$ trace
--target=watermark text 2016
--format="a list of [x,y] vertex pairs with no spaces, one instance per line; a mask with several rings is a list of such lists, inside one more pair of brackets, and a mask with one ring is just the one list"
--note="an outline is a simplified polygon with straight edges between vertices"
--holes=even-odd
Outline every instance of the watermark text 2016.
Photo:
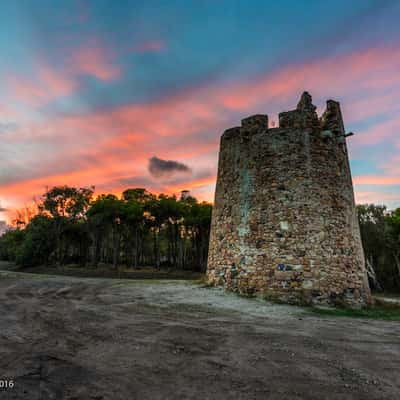
[[14,380],[12,379],[0,379],[0,391],[3,390],[8,389],[12,389],[14,386]]

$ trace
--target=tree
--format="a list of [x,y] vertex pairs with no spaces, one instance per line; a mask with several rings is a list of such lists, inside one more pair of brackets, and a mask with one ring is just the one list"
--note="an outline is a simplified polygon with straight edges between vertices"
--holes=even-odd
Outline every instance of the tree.
[[168,196],[163,194],[158,196],[158,210],[159,220],[161,223],[161,227],[165,228],[167,243],[167,257],[169,266],[179,267],[178,256],[180,236],[180,228],[184,220],[184,210],[181,202],[178,202],[175,196]]
[[389,227],[387,235],[388,239],[388,247],[393,258],[396,267],[397,273],[397,281],[400,287],[400,208],[399,208],[389,214],[386,218]]
[[131,188],[133,189],[128,189],[123,192],[122,194],[122,198],[124,201],[133,202],[144,204],[149,201],[155,198],[155,196],[143,188]]
[[24,240],[15,261],[20,265],[26,267],[44,265],[52,261],[56,250],[55,231],[55,227],[54,220],[48,216],[44,215],[36,215],[26,227]]
[[67,248],[67,244],[62,241],[64,232],[69,224],[74,223],[86,217],[86,213],[90,205],[94,190],[94,188],[77,188],[66,186],[57,186],[47,191],[42,197],[42,201],[39,206],[39,210],[43,215],[47,215],[53,217],[55,228],[56,250],[56,261],[59,265],[63,263]]
[[[382,288],[387,291],[396,290],[400,290],[400,241],[399,237],[400,233],[400,213],[399,209],[391,212],[387,211],[386,207],[372,204],[357,205],[361,235],[367,266],[367,271],[371,269],[375,272],[378,283],[374,283],[370,278],[371,287],[377,289]],[[373,277],[370,272],[369,277]]]
[[124,220],[126,228],[126,242],[127,244],[126,249],[126,253],[129,254],[128,243],[130,243],[130,239],[133,239],[134,245],[134,255],[132,262],[128,262],[128,264],[133,264],[136,269],[138,267],[139,257],[139,244],[143,234],[144,222],[144,205],[143,203],[133,199],[125,202],[124,213]]
[[359,222],[362,241],[365,255],[367,271],[369,271],[370,284],[373,287],[379,288],[381,285],[379,281],[379,276],[382,275],[379,268],[382,264],[382,259],[384,255],[386,228],[386,222],[385,218],[386,212],[386,206],[382,206],[371,204],[367,204],[363,205],[358,205],[357,208]]
[[206,202],[198,203],[196,201],[190,200],[188,210],[185,219],[185,225],[190,234],[193,254],[193,263],[199,270],[204,272],[207,264],[208,248],[210,232],[212,205]]
[[25,230],[17,228],[18,229],[13,229],[9,230],[3,234],[0,238],[0,259],[2,260],[15,262],[17,258],[21,251],[21,248],[25,240],[26,233]]
[[[101,195],[92,203],[90,208],[87,213],[89,225],[99,230],[101,238],[102,240],[109,232],[111,236],[112,248],[113,255],[112,260],[113,267],[116,268],[119,260],[121,237],[122,223],[125,216],[124,202],[113,195]],[[98,260],[97,249],[95,254],[95,265],[97,265]],[[95,239],[96,246],[100,245],[99,242],[100,236]]]
[[21,208],[15,210],[14,213],[11,223],[15,228],[22,228],[26,227],[33,218],[35,216],[39,213],[38,206],[36,202],[35,203],[31,205],[27,205]]

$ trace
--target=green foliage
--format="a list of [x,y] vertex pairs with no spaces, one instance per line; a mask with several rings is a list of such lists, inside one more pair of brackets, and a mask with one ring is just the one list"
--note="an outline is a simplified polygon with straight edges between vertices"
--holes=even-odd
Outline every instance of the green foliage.
[[31,221],[25,230],[25,237],[15,260],[20,266],[29,266],[42,265],[46,264],[51,260],[51,256],[54,254],[56,242],[55,241],[55,226],[53,218],[43,215],[36,215]]
[[211,220],[212,209],[212,205],[206,202],[200,203],[196,202],[190,205],[189,213],[187,213],[186,222],[188,225],[193,226],[200,227],[204,229],[209,229]]
[[99,221],[102,225],[114,224],[121,220],[125,214],[125,203],[113,195],[102,195],[97,198],[94,202],[92,202],[87,214],[86,214],[89,220],[95,220]]
[[89,207],[91,199],[93,195],[94,188],[76,188],[65,186],[59,186],[47,191],[43,196],[43,200],[40,209],[49,213],[54,218],[70,218],[75,219],[83,216]]
[[357,206],[358,215],[362,238],[364,249],[368,258],[374,266],[378,264],[381,250],[385,245],[386,237],[386,230],[387,228],[385,220],[387,211],[385,206],[379,206],[371,204]]
[[155,196],[143,188],[135,188],[133,189],[129,189],[125,190],[122,194],[122,200],[130,202],[145,203],[149,201],[155,197]]
[[400,321],[400,307],[394,307],[376,306],[374,307],[359,309],[333,308],[311,308],[310,310],[314,313],[322,316],[341,317],[361,318],[370,319]]
[[142,188],[126,189],[120,198],[111,194],[100,195],[93,200],[93,188],[76,188],[60,185],[49,190],[42,196],[42,202],[38,205],[39,213],[25,227],[8,233],[0,239],[0,258],[13,261],[24,266],[33,266],[49,264],[89,264],[96,266],[100,263],[116,266],[123,265],[136,268],[140,265],[167,266],[184,269],[204,270],[207,256],[212,206],[206,203],[198,203],[195,198],[187,196],[179,201],[176,197],[162,194],[157,196]]
[[21,251],[21,248],[24,242],[26,235],[25,230],[19,229],[11,230],[8,231],[0,237],[0,259],[6,261],[10,261],[15,262],[17,258]]
[[379,283],[385,291],[400,291],[400,208],[390,212],[385,208],[387,207],[371,204],[357,206],[358,215],[363,246],[366,259],[374,269]]

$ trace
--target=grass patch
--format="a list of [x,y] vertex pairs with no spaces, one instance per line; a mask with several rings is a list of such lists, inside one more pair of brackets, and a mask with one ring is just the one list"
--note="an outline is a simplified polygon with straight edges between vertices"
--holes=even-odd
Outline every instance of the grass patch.
[[104,268],[99,268],[75,266],[67,265],[69,266],[55,267],[47,267],[49,266],[26,268],[17,270],[25,273],[42,274],[77,277],[82,278],[109,278],[121,280],[123,279],[134,280],[183,280],[181,281],[201,279],[203,275],[197,272],[182,270],[160,270],[148,267],[135,270],[130,269],[130,270],[119,268],[120,269]]
[[332,308],[317,308],[319,307],[310,308],[310,312],[317,314],[321,316],[334,317],[346,317],[355,318],[374,319],[379,320],[400,321],[400,307],[397,305],[385,303],[382,302],[372,307],[360,309]]
[[194,284],[197,282],[196,281],[188,279],[187,280],[177,279],[126,279],[124,280],[117,280],[114,284],[113,282],[112,287],[122,287],[142,285],[156,285],[177,284],[181,285],[188,284]]
[[8,271],[0,271],[0,279],[37,279],[50,278],[54,278],[54,275],[40,274],[33,274],[20,272]]
[[209,282],[207,276],[204,274],[202,275],[196,279],[193,280],[193,283],[200,286],[200,287],[205,288],[211,288],[216,286]]

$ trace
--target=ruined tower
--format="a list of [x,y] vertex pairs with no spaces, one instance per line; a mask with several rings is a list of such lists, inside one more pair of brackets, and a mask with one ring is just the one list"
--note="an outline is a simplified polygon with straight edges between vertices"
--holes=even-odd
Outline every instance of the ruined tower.
[[319,119],[309,94],[304,92],[296,109],[279,115],[279,128],[268,128],[268,115],[255,115],[242,120],[241,126],[226,130],[221,139],[217,182],[212,222],[207,276],[210,283],[243,293],[257,293],[288,302],[299,303],[346,304],[354,306],[361,306],[371,301],[356,211],[346,143],[346,137],[339,103],[328,99],[326,110]]

